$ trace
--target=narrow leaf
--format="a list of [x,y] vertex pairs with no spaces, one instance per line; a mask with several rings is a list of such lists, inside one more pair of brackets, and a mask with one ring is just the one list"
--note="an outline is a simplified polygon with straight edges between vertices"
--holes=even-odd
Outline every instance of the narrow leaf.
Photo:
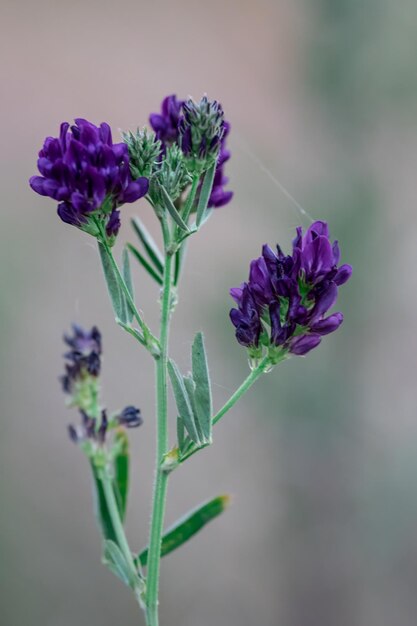
[[191,408],[193,413],[194,419],[195,424],[199,439],[202,442],[206,441],[202,431],[201,424],[200,426],[196,408],[195,395],[196,388],[195,383],[191,375],[185,376],[183,378],[184,385],[186,389],[190,403]]
[[[219,515],[226,509],[230,502],[230,496],[226,495],[221,495],[199,506],[178,521],[169,529],[163,534],[161,549],[161,556],[165,556],[182,545],[192,537],[208,523]],[[146,566],[148,555],[148,548],[146,548],[137,556],[142,566]]]
[[96,468],[91,461],[91,467],[93,479],[94,508],[97,521],[100,527],[104,539],[109,540],[116,541],[116,537],[114,529],[108,509],[101,480],[100,479]]
[[[122,275],[130,295],[134,302],[134,291],[132,278],[131,273],[129,257],[127,249],[124,247],[122,255]],[[127,320],[130,324],[134,316],[134,312],[128,302],[126,298],[125,299],[126,314]]]
[[178,446],[181,453],[183,452],[185,444],[185,431],[184,424],[183,420],[181,416],[177,416],[177,436]]
[[189,232],[189,228],[177,210],[165,188],[161,185],[158,187],[160,188],[165,207],[168,211],[173,219],[180,228],[185,232]]
[[132,226],[143,245],[150,259],[154,265],[159,274],[162,275],[163,274],[164,262],[163,256],[158,247],[156,243],[150,234],[141,220],[137,216],[131,220]]
[[206,172],[203,181],[200,192],[197,208],[196,224],[198,228],[203,222],[203,219],[207,210],[208,203],[212,190],[213,184],[216,168],[216,162],[214,162]]
[[115,315],[119,319],[126,323],[127,323],[126,314],[125,299],[119,287],[117,275],[112,264],[110,256],[106,248],[99,241],[98,246],[105,279]]
[[137,585],[138,579],[133,574],[133,573],[129,567],[123,554],[117,544],[114,541],[108,540],[104,544],[104,552],[103,554],[104,562],[111,571],[126,585],[134,589]]
[[127,246],[129,250],[132,254],[144,268],[148,273],[159,285],[163,285],[163,280],[160,273],[148,262],[145,258],[132,244],[128,243]]
[[127,435],[124,430],[116,431],[115,438],[115,444],[118,451],[114,459],[114,482],[117,501],[122,522],[124,521],[126,513],[129,482],[129,443]]
[[174,361],[170,360],[168,364],[168,370],[175,398],[178,411],[183,421],[185,427],[191,439],[196,443],[200,444],[200,440],[196,426],[192,409],[189,397],[185,387],[183,379]]
[[195,397],[195,410],[202,433],[205,440],[211,442],[212,434],[212,397],[208,366],[203,336],[201,332],[197,332],[192,347],[192,373],[195,386],[194,399]]

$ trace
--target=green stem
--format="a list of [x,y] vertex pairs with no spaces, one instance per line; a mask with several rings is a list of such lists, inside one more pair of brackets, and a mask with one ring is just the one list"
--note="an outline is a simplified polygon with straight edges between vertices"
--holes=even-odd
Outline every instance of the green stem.
[[[149,547],[146,602],[147,608],[147,620],[148,626],[158,626],[158,605],[161,547],[164,520],[168,475],[162,468],[164,457],[168,450],[167,407],[167,372],[169,328],[171,301],[172,269],[172,256],[167,254],[165,259],[163,281],[160,333],[160,357],[156,362],[157,402],[157,443],[155,477]],[[165,248],[167,250],[169,243],[169,231],[164,221],[163,228]]]
[[269,361],[269,357],[265,356],[260,362],[257,367],[252,370],[248,376],[240,386],[223,406],[215,415],[212,420],[214,426],[249,389],[265,371],[265,369]]
[[[259,363],[256,368],[253,369],[248,376],[218,412],[213,416],[212,421],[214,426],[238,401],[250,388],[265,371],[269,363],[269,357],[265,356]],[[180,456],[180,462],[183,462],[197,452],[200,448],[192,444],[189,450]]]
[[132,574],[132,578],[137,577],[137,570],[134,563],[132,555],[125,533],[119,512],[113,488],[112,482],[106,471],[103,471],[100,477],[103,486],[103,490],[107,506],[117,541],[117,543],[125,559]]

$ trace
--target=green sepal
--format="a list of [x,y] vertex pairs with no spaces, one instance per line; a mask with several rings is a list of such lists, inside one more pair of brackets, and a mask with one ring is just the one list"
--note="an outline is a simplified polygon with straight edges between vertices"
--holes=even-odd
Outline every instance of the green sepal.
[[181,416],[184,425],[192,441],[200,445],[201,441],[199,435],[196,425],[191,402],[185,386],[183,378],[174,361],[170,359],[168,363],[168,370],[174,394],[179,415]]
[[111,540],[107,540],[104,542],[103,557],[103,563],[127,586],[134,590],[138,589],[141,584],[139,577],[135,574],[129,566],[123,554],[117,544]]
[[114,463],[114,481],[115,493],[120,515],[122,522],[124,521],[126,513],[128,493],[129,483],[129,442],[127,434],[124,430],[119,430],[115,432],[114,446],[115,450]]
[[181,216],[177,210],[165,188],[161,185],[159,185],[164,206],[170,214],[173,219],[180,229],[188,233],[189,229],[186,223]]
[[[230,502],[230,496],[226,495],[221,495],[199,506],[195,509],[188,513],[165,532],[162,538],[161,551],[161,557],[165,556],[182,545],[197,533],[208,523],[214,519],[226,509]],[[137,558],[142,566],[146,566],[148,557],[148,548],[145,548],[138,556]]]
[[163,276],[164,264],[164,260],[162,254],[153,238],[143,223],[138,217],[134,217],[131,221],[132,226],[143,246],[151,262],[153,263],[154,267],[160,276]]
[[195,337],[192,347],[192,375],[195,387],[194,393],[195,407],[195,412],[204,438],[206,442],[212,442],[212,397],[210,379],[203,334],[199,331]]
[[129,323],[126,317],[126,305],[124,296],[119,287],[118,278],[111,263],[110,256],[105,246],[99,241],[98,244],[101,261],[107,288],[116,318],[119,319],[125,323]]
[[216,167],[216,162],[214,162],[205,173],[203,181],[200,192],[197,208],[196,222],[197,228],[205,222],[208,217],[207,207],[212,190],[215,175]]
[[147,260],[132,244],[128,243],[127,247],[131,253],[147,272],[159,285],[163,285],[163,280],[161,275]]
[[116,537],[110,514],[108,510],[103,488],[102,482],[99,476],[99,471],[91,459],[91,467],[93,479],[93,487],[94,505],[95,515],[103,536],[105,540],[109,540],[116,541]]

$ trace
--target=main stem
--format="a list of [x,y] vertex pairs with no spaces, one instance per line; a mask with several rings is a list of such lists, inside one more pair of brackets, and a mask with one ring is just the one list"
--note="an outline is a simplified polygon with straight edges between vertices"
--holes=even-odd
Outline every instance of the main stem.
[[[171,301],[171,282],[172,256],[167,254],[165,259],[163,283],[160,334],[160,357],[156,360],[157,414],[157,443],[155,477],[149,548],[146,601],[147,609],[147,626],[158,626],[158,604],[160,565],[160,556],[166,500],[168,475],[162,468],[163,459],[168,450],[167,407],[167,372],[169,328]],[[167,244],[167,234],[165,231],[164,236],[165,244]]]

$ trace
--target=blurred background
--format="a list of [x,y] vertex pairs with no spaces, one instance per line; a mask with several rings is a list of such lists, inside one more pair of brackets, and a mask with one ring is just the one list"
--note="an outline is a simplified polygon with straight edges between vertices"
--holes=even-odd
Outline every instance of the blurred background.
[[[289,247],[295,225],[309,223],[265,172],[266,166],[314,218],[327,219],[342,248],[342,261],[354,264],[354,278],[341,291],[338,308],[345,312],[345,325],[305,359],[295,357],[264,378],[215,430],[215,444],[172,476],[167,515],[167,524],[206,498],[225,492],[233,494],[233,507],[185,547],[163,560],[161,589],[162,623],[178,626],[412,626],[417,614],[417,557],[416,282],[417,36],[417,4],[411,0],[213,0],[207,3],[133,0],[1,1],[2,166],[1,170],[0,321],[1,335],[0,538],[1,624],[5,626],[99,626],[144,624],[131,595],[100,563],[100,541],[92,512],[88,466],[80,451],[67,440],[66,424],[77,417],[66,408],[57,380],[63,368],[61,335],[72,321],[99,325],[104,334],[104,402],[112,409],[131,403],[140,405],[146,424],[132,433],[133,473],[127,532],[134,548],[147,542],[154,445],[153,367],[150,358],[114,324],[93,240],[58,220],[53,201],[33,194],[26,181],[36,171],[36,156],[45,136],[57,134],[59,122],[81,116],[126,130],[144,124],[166,94],[200,97],[204,92],[221,101],[232,126],[230,145],[234,156],[227,166],[234,202],[218,211],[191,245],[172,337],[172,355],[186,369],[192,335],[204,328],[218,408],[247,374],[245,351],[236,344],[228,313],[231,303],[227,290],[246,278],[249,263],[265,241]],[[148,278],[135,267],[136,293],[147,320],[156,321],[158,293]],[[131,237],[128,218],[137,213],[155,234],[157,224],[144,201],[123,207],[124,224],[116,251]]]

